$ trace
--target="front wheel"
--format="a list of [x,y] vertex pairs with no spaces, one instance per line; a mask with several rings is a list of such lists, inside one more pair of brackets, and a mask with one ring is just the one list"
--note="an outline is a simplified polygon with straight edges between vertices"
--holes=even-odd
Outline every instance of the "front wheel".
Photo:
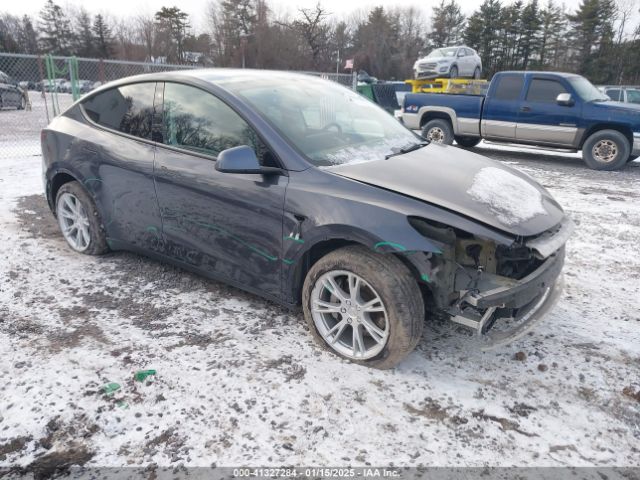
[[408,268],[397,258],[391,254],[379,254],[360,246],[349,246],[334,251],[319,260],[308,272],[303,287],[303,306],[305,319],[316,340],[326,348],[342,357],[366,366],[382,369],[392,368],[402,361],[416,346],[421,337],[424,320],[424,304],[419,287]]
[[427,122],[422,129],[422,137],[430,142],[435,143],[450,145],[453,143],[454,137],[453,129],[449,121],[442,119],[434,119]]
[[587,166],[596,170],[614,170],[623,167],[628,161],[630,154],[630,145],[628,139],[621,132],[614,130],[601,130],[591,135],[585,142],[582,149],[582,153],[583,159]]
[[451,79],[454,79],[458,77],[458,70],[457,66],[452,66],[450,70],[450,75],[449,75]]
[[465,148],[472,148],[479,144],[481,140],[481,137],[455,136],[455,140],[458,145]]
[[473,79],[480,79],[481,75],[481,71],[480,67],[476,67],[473,74]]
[[94,202],[89,195],[78,182],[74,181],[62,185],[56,196],[56,214],[61,231],[69,246],[74,250],[81,253],[92,255],[99,255],[105,253],[109,250],[107,245],[105,232]]

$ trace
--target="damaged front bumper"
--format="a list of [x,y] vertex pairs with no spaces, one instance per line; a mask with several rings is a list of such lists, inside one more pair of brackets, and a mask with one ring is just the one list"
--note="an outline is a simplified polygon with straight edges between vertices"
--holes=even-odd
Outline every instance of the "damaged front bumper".
[[477,290],[462,293],[461,299],[450,312],[452,321],[476,330],[478,335],[483,337],[484,348],[489,349],[511,342],[524,335],[543,319],[561,296],[563,285],[561,273],[564,262],[564,247],[547,258],[534,272],[519,280],[487,274],[478,285]]

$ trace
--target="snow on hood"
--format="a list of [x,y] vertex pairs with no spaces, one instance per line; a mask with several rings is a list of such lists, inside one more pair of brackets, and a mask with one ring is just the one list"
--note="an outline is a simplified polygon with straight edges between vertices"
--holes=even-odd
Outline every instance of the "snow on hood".
[[500,222],[506,225],[515,225],[531,219],[538,215],[543,215],[547,213],[543,205],[541,192],[528,182],[506,170],[494,167],[484,167],[475,175],[471,187],[466,191],[470,196],[479,202],[487,205],[496,216]]

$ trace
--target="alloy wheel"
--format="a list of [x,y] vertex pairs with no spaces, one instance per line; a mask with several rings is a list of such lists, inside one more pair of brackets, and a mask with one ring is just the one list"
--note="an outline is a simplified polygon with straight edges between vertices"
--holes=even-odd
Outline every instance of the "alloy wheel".
[[318,278],[311,293],[310,308],[314,323],[319,333],[328,345],[343,356],[355,360],[366,360],[374,357],[382,351],[388,341],[390,330],[386,308],[381,298],[374,288],[361,277],[353,272],[341,270],[334,270],[325,273]]
[[71,193],[65,192],[58,198],[57,210],[58,222],[65,239],[73,249],[79,252],[85,251],[89,246],[90,242],[89,223],[89,219],[85,209],[77,197]]

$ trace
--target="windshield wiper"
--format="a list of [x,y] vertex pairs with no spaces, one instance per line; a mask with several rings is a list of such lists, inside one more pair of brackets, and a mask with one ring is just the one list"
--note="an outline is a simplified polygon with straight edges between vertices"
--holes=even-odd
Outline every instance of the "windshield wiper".
[[386,155],[384,159],[388,159],[392,157],[408,153],[419,149],[427,145],[431,142],[427,141],[422,141],[424,142],[420,142],[412,144],[406,147],[400,148],[398,152],[394,152]]

